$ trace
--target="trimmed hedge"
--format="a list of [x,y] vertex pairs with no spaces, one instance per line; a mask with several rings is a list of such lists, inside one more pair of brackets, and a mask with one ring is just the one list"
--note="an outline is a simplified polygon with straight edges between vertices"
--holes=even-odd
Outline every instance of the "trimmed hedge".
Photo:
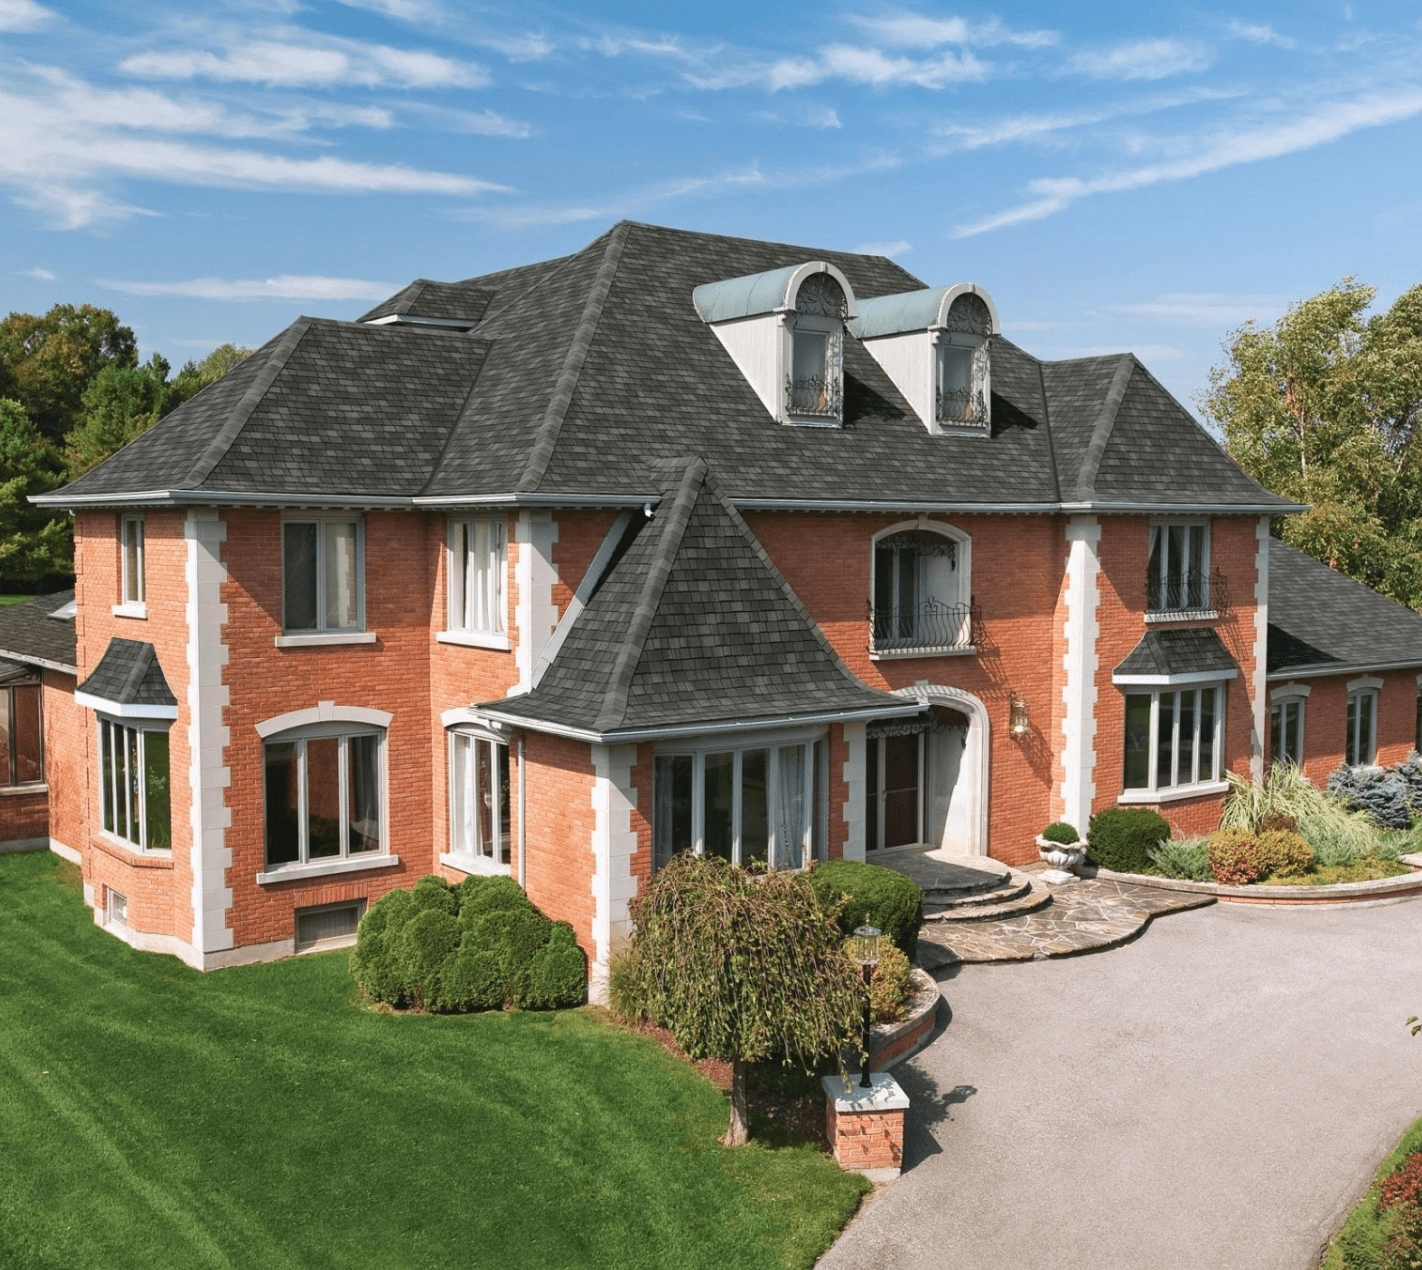
[[1148,872],[1152,866],[1152,853],[1170,838],[1170,826],[1157,812],[1144,808],[1114,808],[1097,813],[1091,817],[1088,828],[1087,860],[1091,863],[1114,871],[1138,874]]
[[846,936],[863,924],[878,927],[909,959],[915,955],[917,936],[923,920],[921,888],[910,878],[890,868],[847,860],[832,860],[814,866],[808,873],[809,882],[823,905],[844,901],[838,923]]
[[410,891],[393,890],[371,907],[360,924],[351,970],[359,989],[374,1001],[447,1013],[500,1009],[512,1005],[522,1009],[558,1009],[582,1004],[586,997],[587,963],[568,923],[551,923],[511,878],[469,876],[456,889],[434,874],[419,879]]

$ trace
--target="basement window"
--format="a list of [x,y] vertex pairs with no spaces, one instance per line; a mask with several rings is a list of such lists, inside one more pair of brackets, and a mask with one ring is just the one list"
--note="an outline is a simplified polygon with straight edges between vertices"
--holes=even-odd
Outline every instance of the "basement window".
[[362,900],[298,909],[295,914],[295,951],[299,953],[320,951],[349,946],[355,942],[360,921],[365,912],[366,900]]

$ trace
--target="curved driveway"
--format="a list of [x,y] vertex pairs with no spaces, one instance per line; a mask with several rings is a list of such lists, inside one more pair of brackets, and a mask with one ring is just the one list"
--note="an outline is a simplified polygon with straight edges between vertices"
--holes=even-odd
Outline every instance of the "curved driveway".
[[895,1072],[912,1099],[904,1175],[863,1212],[819,1264],[831,1270],[1034,1270],[1306,1270],[1366,1185],[1378,1161],[1422,1110],[1422,1036],[1412,1039],[1403,1020],[1422,1011],[1422,900],[1358,908],[1270,909],[1224,904],[1158,919],[1132,945],[1067,960],[963,968],[941,985],[953,1017],[933,1045]]

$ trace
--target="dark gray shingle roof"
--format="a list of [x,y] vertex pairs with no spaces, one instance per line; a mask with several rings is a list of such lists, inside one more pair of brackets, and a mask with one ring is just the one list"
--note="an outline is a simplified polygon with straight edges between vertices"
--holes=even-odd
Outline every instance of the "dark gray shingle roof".
[[1276,538],[1270,541],[1268,672],[1279,678],[1301,673],[1330,673],[1396,666],[1422,666],[1422,616]]
[[1214,627],[1184,627],[1148,630],[1132,651],[1113,671],[1113,676],[1169,676],[1238,672],[1238,665],[1223,644]]
[[112,637],[106,650],[91,674],[78,687],[78,691],[103,700],[119,704],[176,707],[177,701],[162,671],[154,646],[150,643]]
[[76,634],[74,618],[54,618],[49,615],[73,601],[73,589],[34,598],[30,600],[0,608],[0,656],[76,674]]
[[549,722],[602,735],[732,720],[804,717],[853,711],[900,713],[918,706],[867,687],[836,656],[739,515],[717,489],[702,460],[685,461],[658,482],[666,494],[653,520],[646,524],[591,597],[537,688],[525,695],[486,703],[479,708],[535,726]]
[[1100,500],[1118,504],[1288,508],[1249,479],[1131,356],[1041,363],[1001,337],[992,339],[993,436],[930,436],[865,346],[851,336],[844,345],[845,407],[843,428],[793,428],[776,423],[691,302],[697,285],[819,259],[836,264],[863,298],[918,289],[924,284],[887,258],[622,223],[572,256],[453,284],[414,283],[372,313],[430,305],[451,312],[475,295],[489,297],[480,322],[467,334],[409,325],[374,326],[303,319],[148,433],[54,497],[62,504],[161,489],[396,500],[508,496],[555,501],[559,495],[602,495],[631,502],[655,490],[657,462],[688,454],[703,455],[735,501],[827,500],[838,504],[886,501],[915,506],[1032,506]]
[[466,323],[472,327],[482,318],[494,294],[491,290],[468,283],[444,283],[423,279],[418,279],[387,300],[361,316],[358,321],[364,323],[390,318],[431,319],[437,321]]

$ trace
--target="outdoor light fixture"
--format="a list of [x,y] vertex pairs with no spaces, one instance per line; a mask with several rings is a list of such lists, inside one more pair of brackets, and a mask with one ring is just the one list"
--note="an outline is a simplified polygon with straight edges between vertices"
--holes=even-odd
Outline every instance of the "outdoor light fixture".
[[1012,735],[1020,737],[1030,730],[1026,700],[1014,692],[1010,697],[1009,712],[1009,731]]
[[870,926],[856,928],[849,941],[849,954],[861,967],[864,979],[865,990],[863,1024],[863,1058],[860,1088],[871,1088],[869,1055],[871,1036],[871,984],[873,969],[880,959],[882,932],[877,928]]

